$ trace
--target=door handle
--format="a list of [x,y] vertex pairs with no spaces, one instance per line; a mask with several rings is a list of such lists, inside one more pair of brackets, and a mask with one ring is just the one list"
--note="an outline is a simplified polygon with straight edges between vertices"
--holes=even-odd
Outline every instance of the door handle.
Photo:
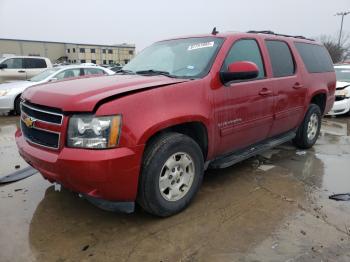
[[293,88],[295,89],[299,89],[303,87],[303,85],[298,82],[294,84]]
[[263,96],[267,96],[272,95],[272,91],[266,88],[263,88],[259,93],[259,95]]
[[25,73],[27,71],[23,70],[19,70],[18,73]]

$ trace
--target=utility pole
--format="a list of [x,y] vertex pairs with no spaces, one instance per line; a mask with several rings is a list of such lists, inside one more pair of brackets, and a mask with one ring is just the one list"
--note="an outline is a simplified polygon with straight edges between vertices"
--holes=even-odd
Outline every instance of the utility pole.
[[340,16],[342,17],[341,20],[341,24],[339,36],[338,42],[338,46],[340,46],[341,42],[342,33],[343,27],[344,17],[349,14],[350,14],[350,11],[346,11],[348,12],[340,12],[334,15],[336,16]]

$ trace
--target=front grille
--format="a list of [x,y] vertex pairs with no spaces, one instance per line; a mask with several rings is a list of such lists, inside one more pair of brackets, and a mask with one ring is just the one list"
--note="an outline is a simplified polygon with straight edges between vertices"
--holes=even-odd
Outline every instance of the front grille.
[[58,126],[62,126],[63,116],[57,112],[53,112],[46,108],[42,108],[36,105],[35,106],[29,105],[25,103],[21,103],[21,119],[20,124],[23,136],[25,137],[25,139],[31,143],[41,146],[54,149],[58,149],[60,144],[60,131]]
[[59,145],[60,135],[57,133],[50,132],[35,128],[29,128],[25,125],[23,121],[21,119],[21,129],[24,136],[29,142],[46,147],[57,149],[58,149]]
[[27,115],[39,120],[46,122],[60,125],[62,124],[63,116],[64,115],[55,112],[51,112],[37,107],[27,105],[27,104],[22,103],[21,106],[21,111],[22,111],[27,114]]

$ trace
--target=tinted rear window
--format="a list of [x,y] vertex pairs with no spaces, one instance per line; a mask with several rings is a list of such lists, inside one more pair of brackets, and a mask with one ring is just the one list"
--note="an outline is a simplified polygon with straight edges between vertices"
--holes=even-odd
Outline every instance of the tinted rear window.
[[298,51],[301,56],[304,63],[309,73],[313,73],[332,72],[334,71],[333,64],[333,63],[328,52],[324,46],[323,46],[312,44],[296,42],[295,45]]
[[46,61],[44,59],[30,58],[25,58],[24,60],[25,66],[25,68],[46,68],[47,66]]
[[294,75],[295,69],[294,61],[290,50],[288,45],[285,42],[281,41],[272,40],[268,40],[267,39],[266,44],[269,54],[271,61],[273,72],[273,76],[276,77],[282,77]]

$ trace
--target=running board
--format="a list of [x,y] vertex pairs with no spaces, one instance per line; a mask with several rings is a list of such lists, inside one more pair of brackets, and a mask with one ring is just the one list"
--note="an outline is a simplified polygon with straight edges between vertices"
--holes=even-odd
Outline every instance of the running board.
[[279,136],[268,139],[260,143],[251,146],[245,149],[236,151],[233,153],[217,158],[210,162],[209,167],[212,168],[225,168],[247,159],[260,153],[279,145],[284,143],[293,139],[296,135],[295,131],[291,131]]

